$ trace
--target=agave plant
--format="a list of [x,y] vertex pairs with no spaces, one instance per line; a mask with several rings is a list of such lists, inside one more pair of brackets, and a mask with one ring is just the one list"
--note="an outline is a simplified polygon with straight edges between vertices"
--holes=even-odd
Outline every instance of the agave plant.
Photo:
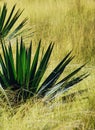
[[1,10],[0,11],[0,41],[3,40],[9,40],[19,35],[19,34],[23,34],[22,33],[27,31],[30,29],[26,29],[22,30],[22,29],[26,23],[27,22],[27,18],[26,18],[22,21],[16,26],[15,26],[14,30],[13,28],[14,26],[17,22],[23,11],[22,9],[22,11],[19,9],[15,12],[16,5],[13,6],[9,14],[9,16],[7,15],[8,11],[7,4],[4,4]]
[[39,60],[39,56],[41,52],[40,47],[41,49],[41,40],[40,40],[37,48],[31,63],[32,45],[32,41],[27,49],[25,46],[23,42],[23,41],[22,37],[19,45],[17,39],[16,46],[16,60],[14,59],[11,44],[11,42],[8,46],[8,48],[3,42],[1,46],[3,52],[3,56],[0,55],[0,64],[2,69],[0,71],[0,82],[3,88],[4,89],[8,89],[8,88],[14,91],[18,91],[18,96],[20,97],[19,99],[23,98],[25,100],[28,98],[35,96],[38,98],[43,98],[47,100],[50,100],[61,94],[62,94],[69,89],[74,85],[78,83],[82,80],[88,76],[88,74],[83,74],[79,76],[74,76],[85,66],[83,65],[76,69],[61,80],[59,82],[58,80],[61,75],[64,71],[67,65],[72,61],[73,57],[69,55],[72,53],[70,51],[60,62],[54,69],[47,77],[42,83],[42,78],[43,78],[47,68],[47,66],[49,62],[50,56],[51,56],[54,45],[53,43],[50,43],[47,49],[43,55]]

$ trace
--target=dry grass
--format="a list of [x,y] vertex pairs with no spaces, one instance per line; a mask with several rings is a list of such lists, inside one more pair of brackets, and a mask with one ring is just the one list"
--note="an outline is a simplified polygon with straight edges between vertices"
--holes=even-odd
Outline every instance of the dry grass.
[[76,62],[80,62],[87,61],[94,63],[95,59],[94,53],[95,45],[95,35],[94,37],[95,31],[95,1],[93,0],[57,0],[59,1],[53,0],[31,0],[33,1],[27,0],[19,0],[21,1],[15,0],[2,0],[0,3],[7,2],[9,7],[9,8],[15,3],[17,3],[17,8],[25,9],[24,14],[23,12],[22,18],[28,16],[29,18],[29,22],[30,26],[32,26],[34,32],[34,30],[36,31],[33,38],[32,39],[36,45],[39,39],[41,38],[43,42],[43,46],[46,46],[50,41],[54,41],[55,43],[55,49],[53,57],[54,60],[62,58],[64,54],[66,54],[68,51],[73,49],[73,53],[79,58],[76,58]]
[[90,130],[88,129],[94,130],[95,126],[95,109],[92,105],[93,102],[95,105],[94,100],[95,96],[94,96],[93,92],[89,91],[89,95],[93,95],[87,99],[81,100],[81,96],[79,100],[79,95],[77,96],[74,102],[70,102],[66,104],[64,104],[60,101],[58,101],[44,105],[41,101],[33,103],[31,100],[26,103],[18,108],[14,109],[16,112],[16,114],[12,116],[12,115],[9,110],[4,111],[6,110],[1,111],[0,125],[0,129],[3,130],[64,130],[62,129],[67,130]]

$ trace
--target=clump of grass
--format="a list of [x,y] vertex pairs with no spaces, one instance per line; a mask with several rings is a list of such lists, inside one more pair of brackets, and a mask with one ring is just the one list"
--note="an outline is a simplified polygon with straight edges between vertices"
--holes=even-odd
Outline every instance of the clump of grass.
[[86,129],[93,129],[94,130],[95,128],[95,96],[94,92],[95,94],[95,90],[94,87],[91,91],[90,89],[88,102],[87,109],[84,111],[81,121],[83,124],[83,128]]
[[[93,129],[95,128],[94,125],[94,117],[93,114],[95,111],[93,110],[93,113],[90,113],[91,115],[89,115],[87,107],[88,105],[88,100],[78,100],[79,95],[74,102],[70,102],[66,104],[64,104],[59,100],[55,102],[55,101],[46,105],[39,100],[40,101],[29,100],[24,104],[19,107],[14,109],[15,110],[15,114],[13,115],[8,111],[3,111],[1,116],[0,121],[2,124],[0,127],[1,130],[12,129],[17,130],[29,130],[31,129],[36,130],[40,129],[41,130],[51,130],[49,129],[56,130],[60,130],[64,128],[64,130],[70,129],[72,130],[79,129],[77,130],[82,130],[90,128]],[[91,116],[93,117],[93,118],[88,118]],[[92,122],[93,119],[93,124]],[[89,101],[91,101],[90,99]]]

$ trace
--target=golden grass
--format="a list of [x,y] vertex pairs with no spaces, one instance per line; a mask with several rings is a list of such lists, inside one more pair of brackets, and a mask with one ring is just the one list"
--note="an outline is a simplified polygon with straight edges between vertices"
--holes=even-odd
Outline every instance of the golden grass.
[[59,1],[53,0],[31,0],[33,1],[27,0],[4,0],[0,2],[1,4],[5,2],[8,3],[9,8],[15,3],[17,3],[17,8],[25,9],[23,14],[22,17],[22,18],[28,16],[29,20],[29,25],[32,26],[34,32],[34,30],[36,31],[34,35],[31,39],[34,41],[35,45],[36,45],[39,39],[41,38],[43,42],[43,46],[46,46],[51,41],[55,42],[55,49],[53,57],[54,60],[63,58],[64,53],[65,55],[68,51],[73,49],[73,53],[79,58],[76,58],[76,62],[80,62],[87,61],[94,63],[95,59],[94,55],[95,43],[94,45],[95,40],[94,36],[95,32],[95,1],[93,0],[71,0],[73,1],[67,0],[57,0]]
[[[83,70],[83,72],[87,71],[91,74],[89,77],[80,83],[74,88],[66,94],[82,89],[89,88],[87,93],[86,91],[83,95],[76,95],[74,102],[70,102],[65,104],[58,100],[52,103],[46,104],[46,105],[40,101],[31,101],[31,99],[17,108],[15,107],[13,111],[9,109],[5,102],[4,103],[0,97],[0,105],[1,103],[0,112],[0,130],[94,130],[95,128],[95,88],[94,90],[95,84],[95,68],[93,65],[95,62],[95,56],[94,52],[95,48],[95,1],[93,0],[36,0],[2,0],[0,2],[1,6],[3,2],[8,2],[9,9],[14,3],[17,3],[17,8],[20,7],[21,9],[25,8],[22,18],[29,16],[29,25],[33,27],[33,31],[36,30],[35,35],[31,38],[34,43],[34,49],[38,41],[41,37],[43,42],[42,46],[46,47],[50,41],[55,41],[55,46],[54,51],[51,59],[50,66],[50,71],[56,64],[56,62],[60,60],[68,51],[73,49],[73,54],[77,55],[71,66],[69,66],[65,72],[65,74],[69,72],[79,65],[78,63],[82,63],[85,61],[89,61],[89,66],[86,66]],[[86,96],[88,98],[81,99]]]
[[12,116],[12,114],[7,110],[8,111],[3,110],[1,113],[0,124],[0,130],[70,130],[90,130],[88,129],[94,130],[95,126],[95,107],[93,106],[92,105],[93,102],[95,106],[94,99],[95,97],[93,92],[89,92],[90,96],[92,93],[92,96],[87,99],[82,100],[81,97],[77,96],[74,102],[70,102],[66,104],[64,104],[60,101],[58,101],[44,105],[41,101],[33,103],[31,100],[26,102],[23,106],[22,104],[17,110],[16,108],[16,114]]

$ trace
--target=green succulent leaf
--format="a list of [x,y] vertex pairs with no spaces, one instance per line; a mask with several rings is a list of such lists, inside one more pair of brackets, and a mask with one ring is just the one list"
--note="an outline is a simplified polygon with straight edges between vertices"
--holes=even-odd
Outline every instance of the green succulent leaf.
[[[39,90],[38,94],[44,95],[44,94],[48,89],[50,89],[58,79],[61,75],[62,74],[66,66],[70,63],[71,60],[73,59],[73,57],[69,57],[70,54],[72,52],[68,53],[65,58],[63,58],[63,60],[57,66],[46,79],[41,86]],[[69,57],[69,58],[68,57]]]
[[18,36],[18,35],[23,33],[25,31],[23,30],[22,32],[22,29],[25,25],[28,19],[26,18],[19,23],[14,29],[13,31],[13,28],[14,26],[17,22],[19,18],[23,12],[23,9],[22,12],[19,8],[15,13],[16,4],[13,6],[9,14],[9,16],[6,14],[8,14],[8,10],[7,5],[5,2],[1,10],[0,15],[0,41],[3,40],[10,40],[15,37]]
[[84,74],[83,74],[77,77],[70,80],[71,81],[66,81],[58,83],[50,90],[47,92],[46,91],[45,98],[45,99],[50,101],[59,96],[63,94],[70,89],[76,84],[78,83],[89,76],[89,75],[90,74],[86,73]]
[[46,51],[46,52],[40,62],[40,64],[37,71],[35,75],[35,77],[33,81],[32,85],[34,88],[34,89],[38,90],[36,88],[40,87],[39,86],[39,84],[43,76],[46,71],[49,60],[51,55],[52,51],[54,45],[53,45],[51,42],[49,46]]
[[[33,82],[33,81],[35,77],[34,78],[36,71],[38,62],[39,54],[40,50],[41,40],[40,40],[35,54],[31,68],[30,77],[30,83]],[[36,79],[35,78],[35,80],[36,80]]]

